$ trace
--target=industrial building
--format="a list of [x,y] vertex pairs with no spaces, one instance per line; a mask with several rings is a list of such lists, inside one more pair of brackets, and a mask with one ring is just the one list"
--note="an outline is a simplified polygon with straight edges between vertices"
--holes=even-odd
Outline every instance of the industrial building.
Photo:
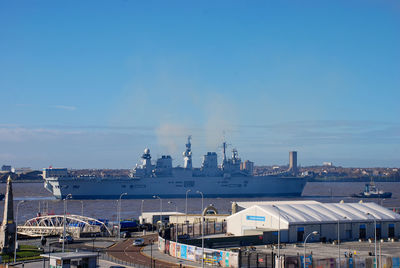
[[54,253],[42,254],[40,256],[44,258],[49,259],[49,267],[67,268],[76,267],[81,267],[94,268],[98,267],[97,262],[98,257],[98,253],[82,252],[62,252],[58,253]]
[[400,237],[400,215],[381,206],[375,203],[322,203],[315,201],[280,201],[278,202],[240,202],[236,204],[243,209],[227,218],[227,232],[236,236],[255,235],[263,235],[265,243],[272,240],[276,241],[279,229],[281,242],[286,242],[290,243],[303,242],[305,237],[314,231],[318,231],[318,235],[311,236],[308,241],[329,241],[338,240],[338,233],[341,240],[348,241],[362,239],[374,238],[374,226],[376,226],[377,239],[384,238]]
[[141,224],[142,224],[148,223],[156,225],[155,224],[160,221],[160,217],[162,217],[162,221],[163,223],[167,223],[170,222],[170,217],[174,215],[184,215],[184,213],[178,212],[143,212],[139,218],[140,225]]
[[296,151],[292,151],[290,152],[289,153],[289,170],[287,171],[291,172],[294,176],[296,176],[298,172],[297,165],[297,153]]

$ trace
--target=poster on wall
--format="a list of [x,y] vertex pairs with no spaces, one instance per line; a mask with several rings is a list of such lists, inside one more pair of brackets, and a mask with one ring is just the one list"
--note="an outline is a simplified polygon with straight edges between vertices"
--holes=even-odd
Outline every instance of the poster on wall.
[[[300,256],[301,261],[302,265],[302,267],[311,268],[312,268],[312,255],[307,255],[306,257],[305,255],[305,260],[303,256]],[[304,263],[305,261],[305,265]]]
[[180,253],[180,258],[187,260],[187,250],[188,246],[183,244],[181,244]]
[[392,260],[392,267],[395,268],[400,268],[400,258],[398,257],[393,257]]
[[181,244],[176,243],[176,249],[175,253],[176,251],[176,256],[177,258],[181,258]]
[[239,267],[239,254],[235,252],[229,252],[229,264],[228,262],[227,267],[231,267],[234,268]]
[[216,251],[206,248],[204,250],[204,261],[206,264],[210,264],[212,265],[216,264],[214,257],[214,252]]
[[224,252],[224,253],[221,265],[223,267],[229,267],[230,261],[229,263],[229,258],[230,252]]
[[162,248],[164,244],[164,240],[165,241],[163,238],[159,237],[158,238],[158,247],[159,251],[162,251],[163,253],[163,248]]
[[168,240],[166,240],[165,247],[165,253],[169,255],[170,255],[170,241]]
[[221,266],[222,262],[223,256],[223,251],[213,251],[213,263],[216,264],[220,264]]
[[[332,258],[328,258],[324,259],[321,259],[313,260],[313,267],[320,268],[333,268],[338,267],[337,264],[336,259]],[[345,265],[345,263],[346,260],[345,260],[340,263],[344,264],[340,267],[344,267],[348,265]]]
[[195,254],[195,261],[197,262],[201,262],[202,258],[202,248],[196,247]]
[[170,255],[174,257],[176,257],[176,242],[170,241]]
[[194,261],[196,261],[195,253],[196,247],[192,246],[187,246],[187,260]]

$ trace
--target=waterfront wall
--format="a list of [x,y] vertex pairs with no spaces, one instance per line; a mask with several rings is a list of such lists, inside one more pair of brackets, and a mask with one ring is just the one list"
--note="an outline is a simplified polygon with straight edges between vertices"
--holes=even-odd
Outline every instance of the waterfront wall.
[[[160,237],[158,239],[158,247],[159,251],[174,257],[177,258],[195,262],[200,263],[202,262],[202,249],[203,248],[184,244],[164,239]],[[222,267],[226,267],[239,268],[239,254],[235,252],[226,251],[204,248],[204,262],[208,264],[215,265]]]
[[[206,248],[204,250],[204,258],[206,264],[222,267],[242,268],[251,267],[279,267],[275,254],[258,252],[248,247],[237,252],[226,251]],[[317,259],[310,255],[306,256],[306,265],[304,266],[302,254],[295,256],[282,256],[282,267],[301,268],[305,267],[310,268],[333,268],[337,267],[346,268],[374,268],[374,257],[354,257],[342,258],[340,266],[337,258],[331,258]],[[201,263],[202,253],[202,248],[168,240],[158,237],[158,247],[159,251],[176,258]],[[400,257],[382,256],[377,258],[378,267],[391,268],[400,268]]]

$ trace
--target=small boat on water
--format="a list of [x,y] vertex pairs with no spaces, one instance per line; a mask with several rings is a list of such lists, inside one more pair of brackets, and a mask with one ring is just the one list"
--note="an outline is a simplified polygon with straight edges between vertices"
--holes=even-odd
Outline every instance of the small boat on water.
[[353,194],[352,197],[365,198],[391,198],[392,194],[391,192],[385,192],[381,190],[378,189],[372,181],[371,183],[369,183],[365,184],[365,190],[362,192],[358,194]]

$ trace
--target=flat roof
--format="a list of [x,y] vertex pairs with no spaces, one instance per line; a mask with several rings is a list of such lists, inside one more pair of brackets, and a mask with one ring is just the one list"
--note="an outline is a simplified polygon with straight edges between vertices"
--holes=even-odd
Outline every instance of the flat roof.
[[92,257],[97,257],[98,255],[98,253],[88,252],[65,252],[61,253],[57,253],[43,254],[39,255],[46,258],[51,258],[63,260],[68,259],[76,259]]

